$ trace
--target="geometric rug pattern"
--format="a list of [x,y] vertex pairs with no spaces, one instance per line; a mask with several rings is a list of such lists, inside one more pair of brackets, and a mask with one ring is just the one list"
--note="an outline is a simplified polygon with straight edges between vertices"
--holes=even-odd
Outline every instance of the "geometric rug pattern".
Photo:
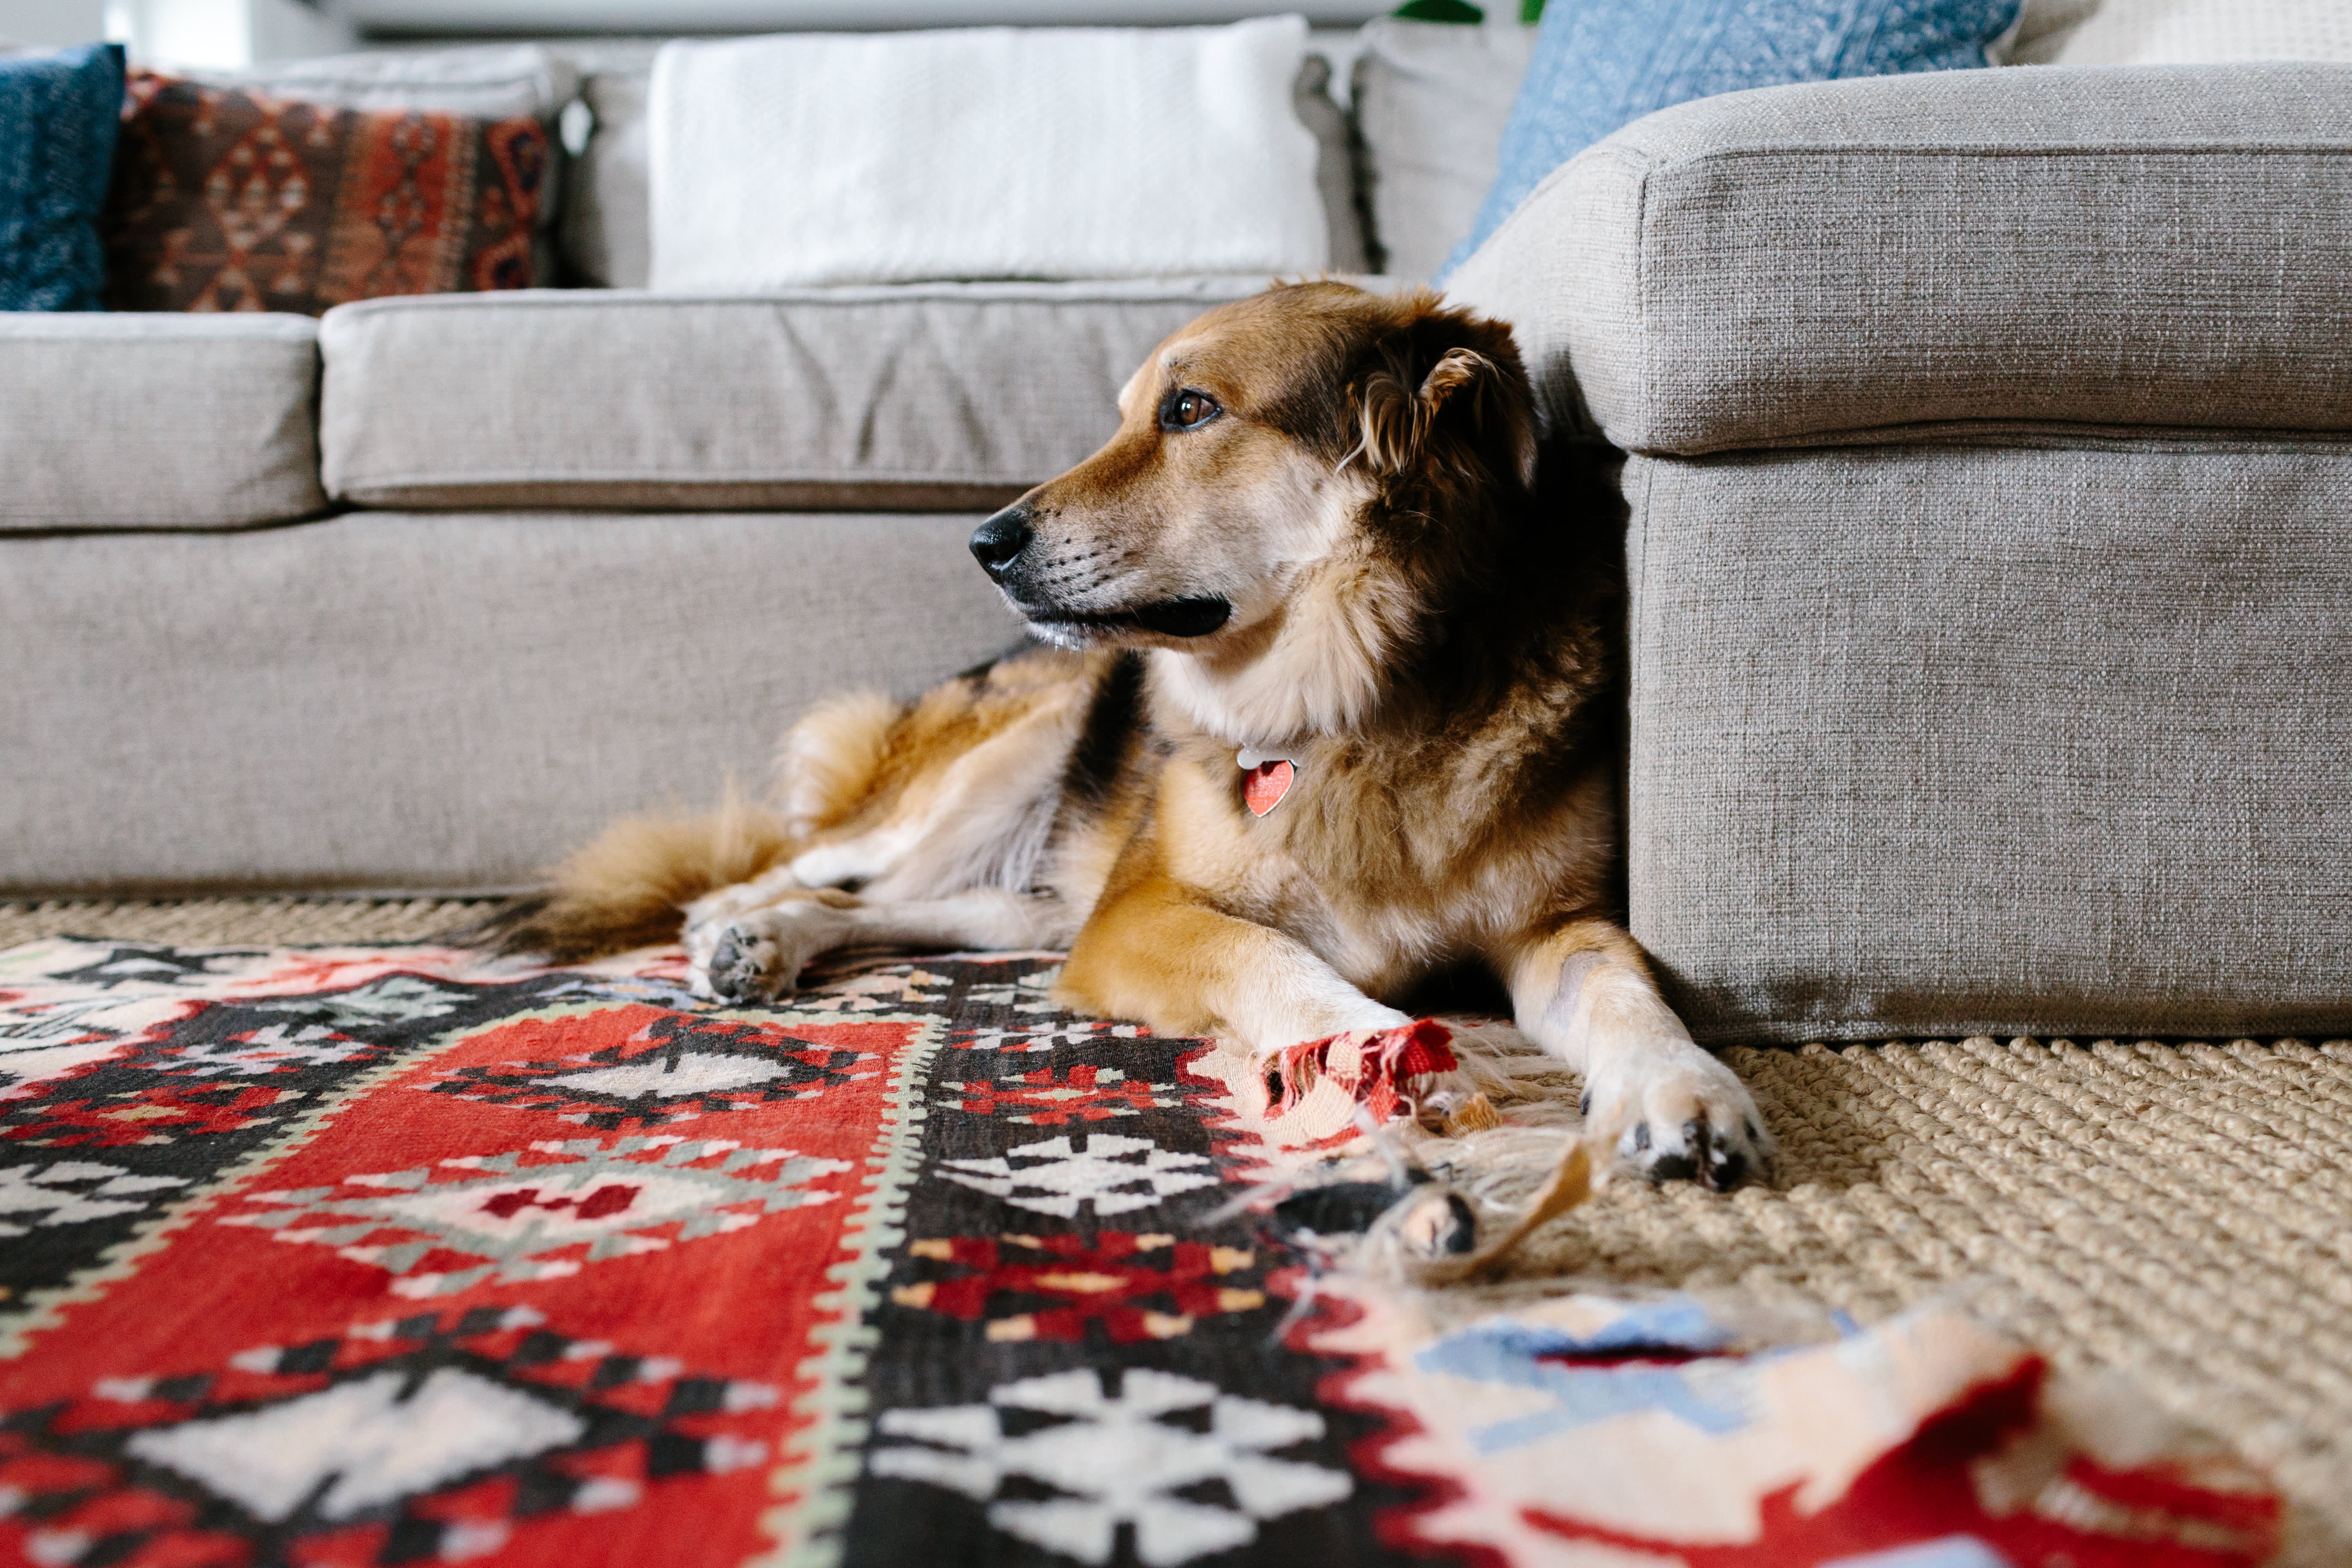
[[[2220,1449],[2123,1452],[2078,1411],[2060,1436],[2048,1367],[1961,1313],[1864,1303],[1862,1317],[1742,1314],[1724,1295],[1494,1288],[1430,1306],[1326,1271],[1321,1244],[1247,1199],[1281,1150],[1211,1045],[1067,1017],[1047,1002],[1055,955],[845,956],[781,1007],[727,1007],[687,995],[676,949],[555,970],[431,945],[192,947],[166,942],[51,938],[0,958],[0,1552],[38,1563],[1843,1563],[1950,1568],[2011,1562],[2247,1563],[2265,1556],[2281,1521],[2268,1485]],[[1518,1268],[1593,1279],[1616,1191],[1546,1230]],[[1797,1412],[1870,1409],[1832,1442]],[[1777,1134],[1801,1156],[1805,1130],[1767,1094]],[[1638,1203],[1753,1205],[1756,1198],[1639,1194]],[[2001,1455],[2013,1492],[1972,1479]]]

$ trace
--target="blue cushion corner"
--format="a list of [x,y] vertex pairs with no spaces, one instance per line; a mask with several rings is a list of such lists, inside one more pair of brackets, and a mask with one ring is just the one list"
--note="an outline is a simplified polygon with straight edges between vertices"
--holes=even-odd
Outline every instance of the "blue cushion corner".
[[0,58],[0,310],[103,310],[106,258],[100,229],[121,121],[127,64],[121,45],[95,43],[41,55]]
[[1494,233],[1546,176],[1586,147],[1647,114],[1689,100],[1754,88],[1900,72],[1989,67],[1989,48],[2014,26],[2024,0],[1549,0],[1543,12],[1530,65],[1506,126],[1496,178],[1468,233],[1458,242],[1435,280],[1440,285]]

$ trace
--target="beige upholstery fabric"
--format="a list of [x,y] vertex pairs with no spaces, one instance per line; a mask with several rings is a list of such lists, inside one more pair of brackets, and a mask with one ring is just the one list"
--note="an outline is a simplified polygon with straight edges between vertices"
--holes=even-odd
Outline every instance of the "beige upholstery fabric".
[[1213,303],[1255,290],[1262,279],[1135,285],[997,284],[818,289],[747,299],[551,292],[370,300],[330,311],[320,331],[327,368],[321,433],[326,486],[340,500],[390,505],[809,505],[815,495],[848,507],[969,506],[976,496],[1009,495],[1058,473],[1092,452],[1118,426],[1117,393],[1156,344]]
[[1449,293],[1515,321],[1555,429],[1586,430],[1636,452],[1697,453],[1983,421],[2053,420],[2112,426],[2352,430],[2352,66],[2281,65],[2213,68],[2061,68],[1903,76],[1761,89],[1698,101],[1647,117],[1584,153],[1549,178],[1457,274]]
[[1632,612],[1629,861],[1632,928],[1655,955],[1696,1033],[1709,1042],[1881,1038],[1890,1035],[2296,1033],[2352,1025],[2352,447],[2116,442],[2102,447],[1897,447],[1630,461]]
[[1536,28],[1515,25],[1468,26],[1383,17],[1367,23],[1353,78],[1354,102],[1364,153],[1363,179],[1381,270],[1391,277],[1422,280],[1433,277],[1471,226],[1496,174],[1500,142],[1512,103],[1531,57]]
[[714,803],[726,774],[761,786],[774,739],[813,700],[856,685],[912,691],[1004,647],[1018,629],[963,548],[971,516],[360,515],[248,533],[0,538],[0,889],[201,884],[404,887],[518,884],[620,813]]
[[0,313],[0,530],[231,527],[301,516],[325,505],[316,469],[317,326],[310,318],[278,314],[223,316]]

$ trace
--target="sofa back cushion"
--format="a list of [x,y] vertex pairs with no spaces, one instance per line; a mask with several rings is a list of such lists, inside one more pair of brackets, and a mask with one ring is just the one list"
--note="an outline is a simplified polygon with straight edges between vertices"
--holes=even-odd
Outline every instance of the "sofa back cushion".
[[1682,102],[1741,89],[1803,81],[1990,65],[1988,51],[2017,21],[2021,0],[1552,0],[1545,10],[1528,74],[1504,134],[1498,174],[1470,232],[1456,247],[1448,267],[1465,259],[1545,177],[1580,151],[1643,115]]
[[975,29],[897,35],[806,35],[667,46],[655,65],[648,110],[653,288],[693,291],[946,279],[1133,278],[1320,271],[1330,263],[1329,240],[1316,182],[1317,142],[1297,119],[1292,93],[1305,58],[1305,24],[1294,16],[1205,29]]
[[583,78],[580,98],[591,114],[585,142],[570,161],[558,236],[559,255],[566,283],[596,288],[645,289],[651,279],[651,243],[647,156],[649,132],[646,117],[651,70],[647,68],[601,70]]
[[528,288],[542,280],[533,239],[551,162],[551,141],[541,121],[528,113],[489,121],[448,112],[341,109],[142,72],[133,74],[107,216],[109,303],[120,310],[257,310],[315,315],[338,303],[388,295]]
[[1353,77],[1354,106],[1364,153],[1362,174],[1378,270],[1390,277],[1412,279],[1432,279],[1471,226],[1496,176],[1504,130],[1533,49],[1537,29],[1515,24],[1472,26],[1386,17],[1367,24]]
[[100,308],[104,279],[103,254],[97,227],[114,147],[124,71],[123,52],[116,46],[92,45],[47,55],[0,58],[0,310],[84,310]]
[[2340,0],[2102,0],[2043,58],[2057,64],[2196,64],[2248,61],[2307,61],[2352,62],[2352,8]]
[[1117,393],[1154,346],[1212,306],[1256,289],[1260,279],[854,286],[721,297],[582,289],[376,300],[335,310],[320,325],[324,366],[320,440],[324,482],[336,500],[395,507],[992,510],[1086,458],[1118,428]]
[[1298,120],[1316,140],[1315,178],[1328,243],[1327,268],[1337,273],[1356,274],[1375,271],[1358,197],[1354,153],[1349,116],[1331,97],[1332,66],[1325,56],[1309,50],[1292,85],[1292,104]]

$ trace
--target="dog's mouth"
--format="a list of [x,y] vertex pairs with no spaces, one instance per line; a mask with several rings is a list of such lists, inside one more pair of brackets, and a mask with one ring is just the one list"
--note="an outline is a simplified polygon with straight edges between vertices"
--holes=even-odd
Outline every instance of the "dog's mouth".
[[1234,608],[1228,600],[1213,595],[1162,600],[1128,610],[1091,614],[1066,611],[1055,607],[1017,606],[1025,618],[1044,630],[1139,630],[1181,639],[1203,637],[1220,630],[1230,618]]

